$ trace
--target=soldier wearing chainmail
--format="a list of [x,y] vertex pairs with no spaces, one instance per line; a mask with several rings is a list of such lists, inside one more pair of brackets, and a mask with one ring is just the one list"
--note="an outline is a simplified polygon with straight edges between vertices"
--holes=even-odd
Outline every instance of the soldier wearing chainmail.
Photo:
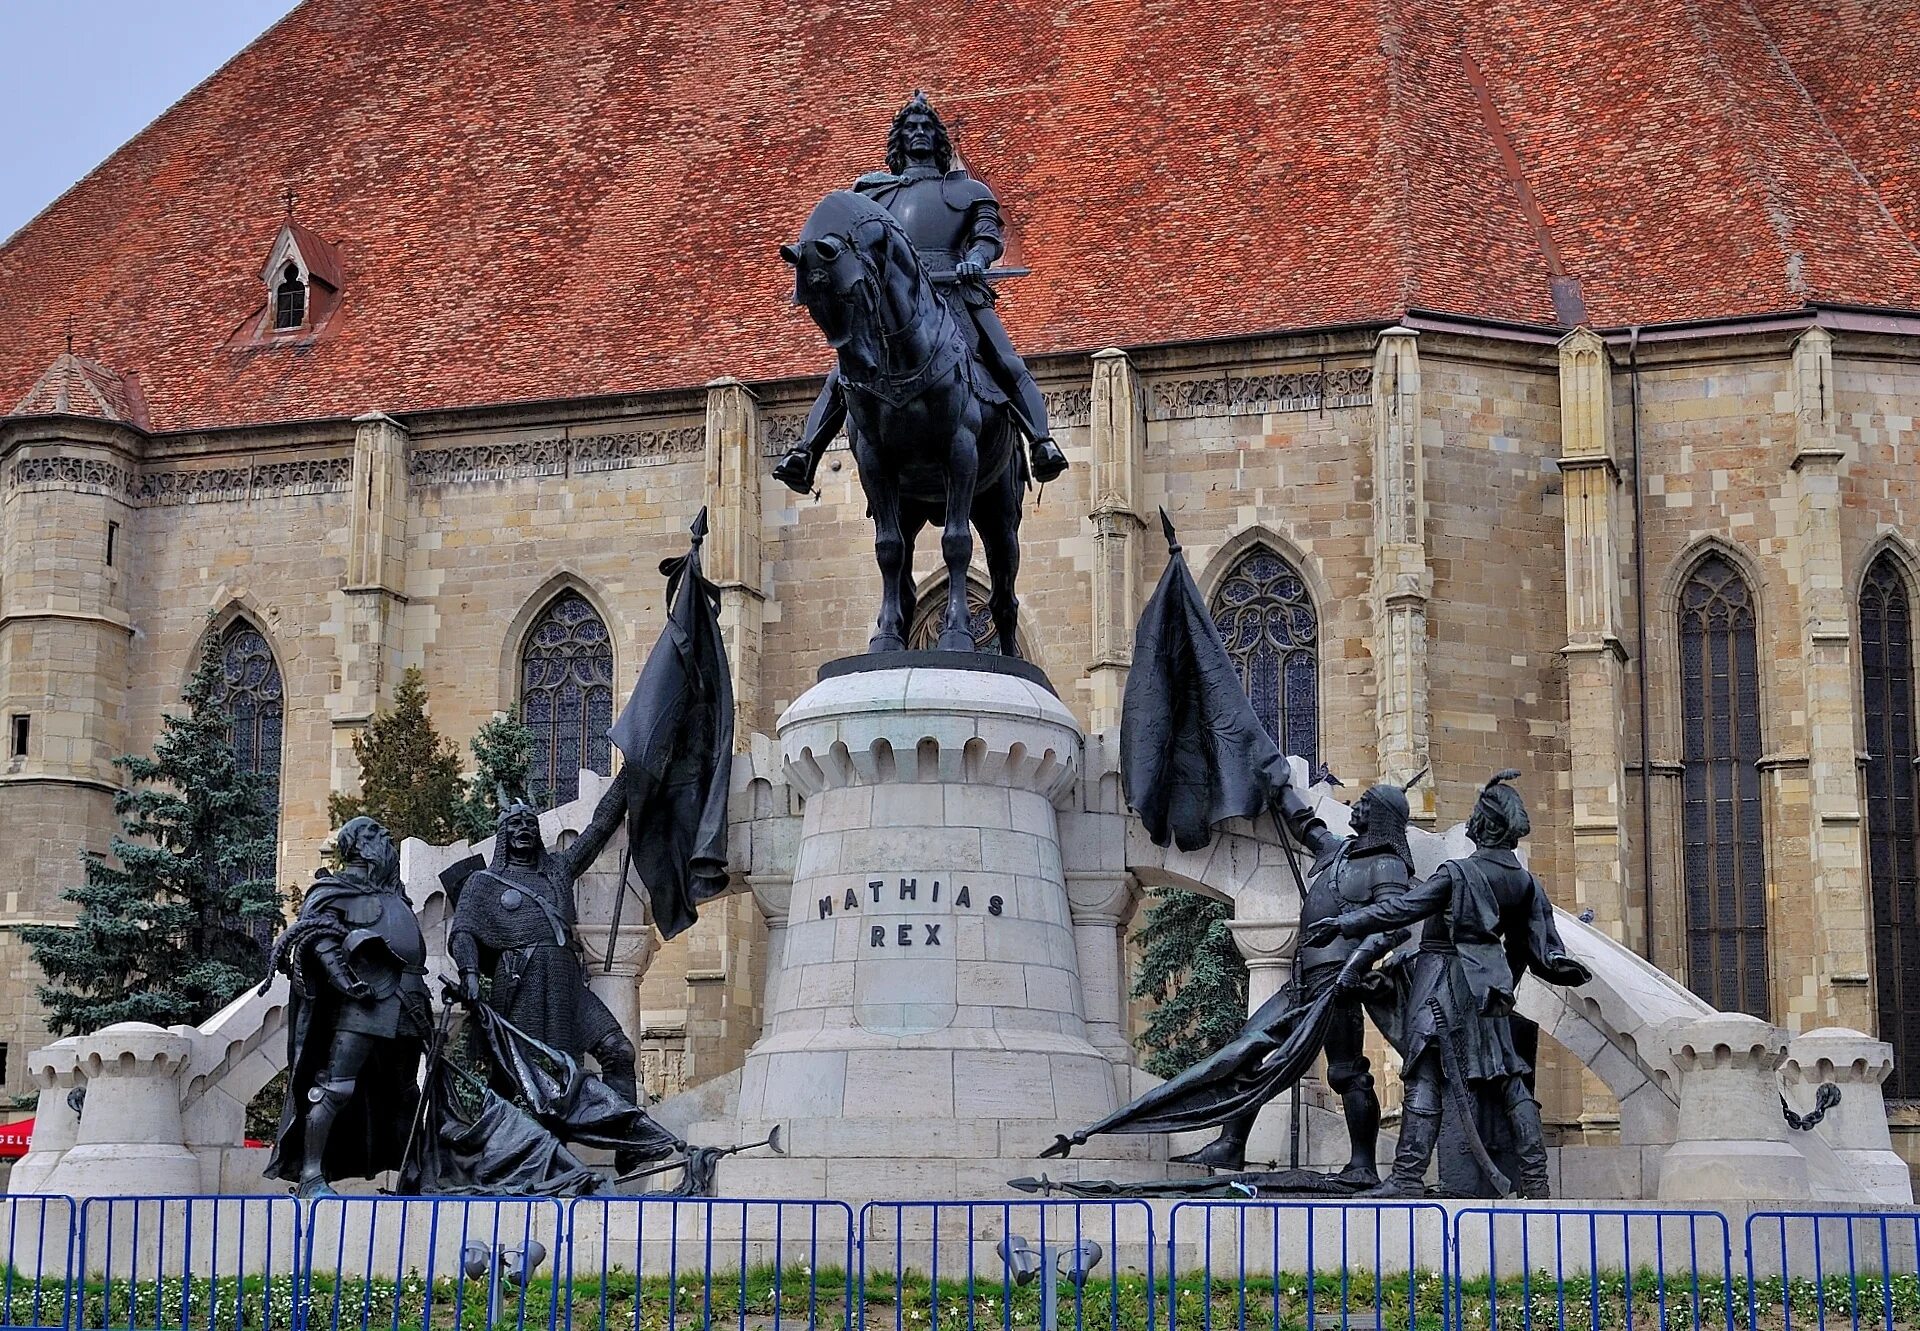
[[[1350,1189],[1378,1183],[1376,1155],[1380,1110],[1364,1051],[1363,994],[1371,966],[1407,935],[1383,933],[1362,940],[1342,938],[1335,933],[1303,949],[1300,977],[1266,1000],[1228,1044],[1091,1126],[1058,1138],[1041,1156],[1063,1157],[1095,1136],[1110,1133],[1183,1132],[1216,1125],[1222,1129],[1215,1141],[1174,1161],[1230,1171],[1244,1170],[1249,1135],[1261,1108],[1299,1079],[1320,1051],[1326,1054],[1329,1083],[1341,1095],[1351,1144],[1350,1161],[1337,1178]],[[1290,783],[1281,787],[1273,805],[1293,836],[1317,857],[1301,915],[1306,922],[1340,918],[1343,911],[1402,896],[1413,883],[1412,859],[1405,835],[1410,812],[1404,786],[1378,785],[1367,791],[1351,810],[1352,837],[1340,837],[1325,826]]]
[[1524,1198],[1549,1196],[1547,1160],[1539,1107],[1526,1081],[1532,1069],[1515,1045],[1509,1020],[1519,979],[1528,970],[1549,984],[1574,987],[1592,979],[1588,967],[1569,956],[1555,924],[1551,902],[1539,881],[1519,862],[1515,848],[1530,833],[1530,819],[1520,794],[1505,783],[1520,775],[1509,769],[1484,785],[1466,829],[1476,848],[1470,857],[1446,862],[1429,880],[1403,895],[1321,917],[1304,929],[1303,944],[1359,946],[1363,939],[1424,921],[1420,948],[1398,969],[1398,1018],[1381,1017],[1383,1029],[1403,1055],[1404,1105],[1398,1152],[1390,1177],[1373,1191],[1380,1196],[1419,1195],[1440,1130],[1443,1093],[1448,1090],[1472,1133],[1469,1088],[1489,1096],[1503,1109],[1512,1127],[1520,1166],[1516,1191]]
[[578,936],[574,885],[621,826],[628,807],[625,781],[616,777],[600,801],[589,824],[571,846],[554,852],[543,843],[537,812],[523,801],[505,804],[499,817],[492,862],[464,878],[449,933],[449,952],[459,969],[462,998],[479,1002],[483,974],[491,978],[490,1006],[527,1034],[577,1059],[588,1054],[598,1063],[602,1080],[631,1103],[639,1104],[634,1047],[604,1002],[589,989]]

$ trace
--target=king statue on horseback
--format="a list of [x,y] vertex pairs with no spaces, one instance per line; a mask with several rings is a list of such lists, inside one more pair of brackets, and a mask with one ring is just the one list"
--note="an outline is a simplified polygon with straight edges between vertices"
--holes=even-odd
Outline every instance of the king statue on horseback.
[[[875,530],[875,553],[882,583],[881,606],[868,651],[902,652],[914,603],[913,553],[916,536],[929,524],[941,527],[941,556],[947,570],[947,602],[934,646],[938,651],[971,652],[977,647],[966,590],[976,528],[987,566],[993,639],[1002,655],[1018,656],[1016,580],[1023,494],[1029,482],[1056,478],[1068,464],[1048,432],[1044,400],[995,313],[990,268],[1003,249],[999,206],[986,186],[954,168],[947,133],[923,95],[917,93],[892,123],[887,171],[826,195],[810,214],[797,242],[780,248],[795,274],[794,297],[821,330],[837,357],[797,447],[778,462],[773,474],[804,494],[828,442],[844,422]],[[1018,448],[1022,434],[1030,441],[1030,455]]]
[[[1020,431],[1027,437],[1032,478],[1043,484],[1060,476],[1068,461],[1050,435],[1045,400],[995,310],[991,266],[1005,251],[1000,204],[986,184],[953,165],[953,148],[943,123],[922,92],[917,93],[894,117],[887,143],[886,170],[861,176],[852,188],[882,205],[899,221],[929,270],[935,286],[969,325],[976,350],[1008,403]],[[809,493],[822,455],[848,416],[843,385],[838,369],[832,372],[810,412],[801,439],[774,467],[773,475],[798,493]]]

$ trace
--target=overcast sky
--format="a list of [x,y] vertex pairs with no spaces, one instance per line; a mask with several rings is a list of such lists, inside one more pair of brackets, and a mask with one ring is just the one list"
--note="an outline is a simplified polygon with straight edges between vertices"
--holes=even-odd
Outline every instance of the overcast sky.
[[0,239],[9,236],[293,7],[297,0],[0,0],[0,51],[8,54],[0,81]]

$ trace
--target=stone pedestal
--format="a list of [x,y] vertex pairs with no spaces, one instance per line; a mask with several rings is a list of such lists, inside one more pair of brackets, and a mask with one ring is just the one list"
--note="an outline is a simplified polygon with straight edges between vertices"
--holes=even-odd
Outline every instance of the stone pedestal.
[[1783,1094],[1798,1114],[1812,1112],[1819,1086],[1832,1082],[1842,1096],[1812,1132],[1831,1148],[1847,1179],[1834,1192],[1835,1201],[1912,1204],[1912,1172],[1892,1146],[1882,1086],[1893,1065],[1891,1046],[1864,1033],[1846,1028],[1822,1028],[1791,1039],[1779,1073]]
[[[1076,787],[1082,739],[1071,715],[1030,665],[929,652],[826,678],[794,703],[779,722],[786,778],[805,798],[801,840],[784,910],[769,922],[778,941],[763,1032],[743,1066],[737,1110],[743,1140],[782,1124],[789,1159],[733,1157],[722,1167],[721,1187],[730,1194],[862,1197],[1002,1196],[1007,1178],[1038,1171],[1034,1156],[1055,1137],[1099,1118],[1116,1107],[1115,1064],[1125,1053],[1093,1044],[1079,967],[1095,927],[1110,931],[1108,901],[1088,901],[1078,931],[1062,865],[1055,805]],[[1115,1155],[1148,1155],[1150,1142],[1123,1139],[1093,1166],[1110,1176]]]
[[88,1091],[74,1142],[47,1179],[47,1190],[79,1196],[194,1194],[204,1191],[198,1158],[185,1144],[179,1080],[195,1047],[186,1028],[162,1029],[149,1023],[119,1023],[79,1039],[75,1054]]
[[8,1192],[21,1195],[47,1192],[50,1176],[77,1141],[80,1116],[69,1101],[75,1088],[81,1084],[77,1037],[69,1036],[34,1052],[29,1059],[29,1075],[38,1093],[30,1150],[15,1166],[8,1181]]
[[1780,1106],[1778,1072],[1787,1049],[1785,1032],[1748,1015],[1722,1013],[1669,1027],[1669,1049],[1681,1081],[1677,1138],[1662,1159],[1657,1197],[1663,1201],[1797,1200],[1811,1196],[1806,1157],[1790,1140]]

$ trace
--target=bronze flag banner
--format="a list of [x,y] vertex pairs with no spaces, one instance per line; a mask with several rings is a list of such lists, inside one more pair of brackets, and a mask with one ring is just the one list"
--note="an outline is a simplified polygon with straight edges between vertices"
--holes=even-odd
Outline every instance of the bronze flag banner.
[[655,925],[670,940],[696,922],[698,905],[724,892],[727,882],[727,810],[733,746],[734,707],[729,666],[718,620],[718,590],[701,575],[699,553],[708,526],[704,507],[692,526],[689,552],[659,566],[668,580],[669,619],[640,674],[629,701],[608,734],[624,756],[628,803],[627,826],[631,863],[649,892]]

